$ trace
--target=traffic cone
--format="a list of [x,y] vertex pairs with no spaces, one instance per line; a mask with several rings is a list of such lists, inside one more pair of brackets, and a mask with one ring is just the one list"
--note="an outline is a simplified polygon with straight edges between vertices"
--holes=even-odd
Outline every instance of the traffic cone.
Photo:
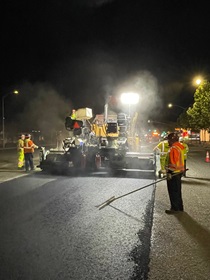
[[205,161],[209,163],[210,161],[209,156],[209,152],[207,150],[206,154],[206,158]]

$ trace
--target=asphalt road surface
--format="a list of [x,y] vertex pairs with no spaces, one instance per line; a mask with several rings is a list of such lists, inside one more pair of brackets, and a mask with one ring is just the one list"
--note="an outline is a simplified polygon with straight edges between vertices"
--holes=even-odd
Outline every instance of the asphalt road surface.
[[117,200],[100,210],[96,206],[113,196],[117,197],[154,182],[150,179],[140,179],[136,177],[110,177],[102,173],[81,177],[57,176],[49,175],[38,171],[25,176],[0,183],[0,280],[16,279],[25,280],[55,280],[64,279],[83,280],[107,279],[112,280],[147,279],[154,198],[154,185]]
[[[179,260],[174,260],[173,264],[168,264],[168,252],[162,242],[166,242],[170,248],[175,244],[167,238],[169,234],[163,235],[176,225],[170,225],[167,217],[163,213],[167,195],[164,187],[161,201],[156,201],[156,206],[161,212],[155,216],[155,227],[153,224],[153,237],[156,241],[151,253],[151,229],[153,222],[155,184],[117,200],[100,210],[96,206],[113,196],[117,197],[152,183],[152,179],[140,179],[136,177],[110,177],[105,173],[98,173],[84,177],[56,176],[44,174],[38,170],[28,175],[17,170],[15,152],[0,154],[0,270],[0,280],[8,280],[71,279],[76,280],[113,279],[126,280],[165,279],[165,273],[169,266],[176,272],[176,263],[180,267]],[[191,146],[188,162],[189,174],[183,181],[186,209],[190,209],[194,203],[190,187],[193,180],[198,180],[193,184],[193,188],[198,189],[198,181],[209,179],[209,163],[205,163],[206,148]],[[196,256],[193,249],[189,259],[189,264],[185,264],[184,272],[187,266],[191,268],[193,258],[196,268],[201,262],[200,255]],[[207,200],[205,188],[201,188],[196,199],[198,214],[201,210],[197,200],[202,201],[202,205]],[[206,208],[206,212],[201,215],[192,216],[206,225],[208,212]],[[158,259],[163,249],[166,255],[165,262]],[[182,242],[193,245],[190,238]],[[174,275],[170,270],[170,279],[176,279]],[[205,247],[208,252],[208,242]],[[196,214],[191,210],[191,215]],[[178,235],[178,240],[183,237]],[[158,273],[162,269],[163,273]]]

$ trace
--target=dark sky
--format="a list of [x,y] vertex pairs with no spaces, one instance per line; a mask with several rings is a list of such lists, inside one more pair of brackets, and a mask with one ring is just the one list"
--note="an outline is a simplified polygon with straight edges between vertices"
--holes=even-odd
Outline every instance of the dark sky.
[[[69,106],[80,107],[92,107],[95,113],[101,113],[107,95],[118,95],[124,91],[134,91],[139,92],[141,99],[139,109],[143,113],[148,112],[148,118],[160,118],[161,114],[167,115],[166,103],[171,102],[187,108],[192,102],[195,89],[192,85],[192,79],[198,74],[208,76],[210,69],[210,42],[209,38],[210,30],[208,3],[202,0],[195,2],[183,0],[160,1],[122,0],[50,0],[40,1],[36,0],[24,1],[5,0],[1,2],[2,21],[1,40],[1,68],[0,85],[1,95],[15,87],[22,89],[26,88],[25,84],[35,87],[49,84],[58,95],[68,101]],[[21,111],[21,102],[16,100],[16,105],[11,106],[13,111]],[[27,100],[35,97],[28,91]],[[169,114],[176,115],[178,108]],[[10,98],[11,104],[15,100]],[[25,108],[27,103],[23,102]]]

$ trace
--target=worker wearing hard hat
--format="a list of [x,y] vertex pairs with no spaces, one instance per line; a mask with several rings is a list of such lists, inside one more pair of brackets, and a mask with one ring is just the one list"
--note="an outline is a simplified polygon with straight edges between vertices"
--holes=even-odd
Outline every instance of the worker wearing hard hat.
[[170,148],[167,155],[165,163],[167,165],[165,166],[167,173],[167,185],[170,202],[171,206],[169,210],[165,210],[166,214],[176,214],[183,211],[184,210],[182,196],[182,183],[181,178],[184,171],[184,147],[179,141],[179,136],[175,133],[170,133],[168,136],[168,141]]
[[[160,142],[158,144],[153,150],[156,151],[159,156],[160,162],[160,170],[158,171],[159,175],[160,178],[165,176],[166,175],[165,164],[166,157],[169,149],[170,148],[168,142],[167,137],[163,137],[165,138]],[[158,164],[157,165],[158,167]]]

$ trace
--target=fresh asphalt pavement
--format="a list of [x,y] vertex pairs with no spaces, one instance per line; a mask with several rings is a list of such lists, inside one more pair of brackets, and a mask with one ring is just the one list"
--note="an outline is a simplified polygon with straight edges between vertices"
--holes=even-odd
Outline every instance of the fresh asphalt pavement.
[[[120,279],[127,280],[145,279],[148,272],[149,254],[153,207],[154,203],[154,184],[137,193],[115,201],[110,205],[100,210],[96,206],[102,203],[114,195],[118,197],[151,183],[152,179],[145,179],[133,177],[104,175],[100,173],[80,176],[62,176],[44,173],[39,170],[26,174],[23,170],[18,174],[23,177],[12,179],[13,173],[17,172],[17,163],[16,152],[7,151],[1,158],[4,162],[4,170],[1,174],[9,173],[12,180],[3,181],[0,186],[0,280],[13,279],[30,280],[41,280],[45,279],[58,280],[116,280]],[[11,157],[12,163],[8,162]]]
[[[179,279],[186,280],[210,280],[210,208],[209,204],[210,198],[210,164],[206,158],[207,151],[210,152],[209,145],[198,145],[190,145],[190,150],[187,162],[187,166],[189,170],[186,178],[183,178],[183,197],[185,212],[177,215],[166,215],[164,210],[169,208],[169,201],[165,181],[156,184],[155,197],[150,253],[149,273],[148,280],[175,280]],[[17,157],[15,152],[11,150],[4,152],[0,151],[0,182],[2,182],[17,177],[27,175],[22,171],[17,171]],[[38,154],[36,154],[35,160],[38,164]],[[118,279],[127,279],[125,278],[115,278]]]

